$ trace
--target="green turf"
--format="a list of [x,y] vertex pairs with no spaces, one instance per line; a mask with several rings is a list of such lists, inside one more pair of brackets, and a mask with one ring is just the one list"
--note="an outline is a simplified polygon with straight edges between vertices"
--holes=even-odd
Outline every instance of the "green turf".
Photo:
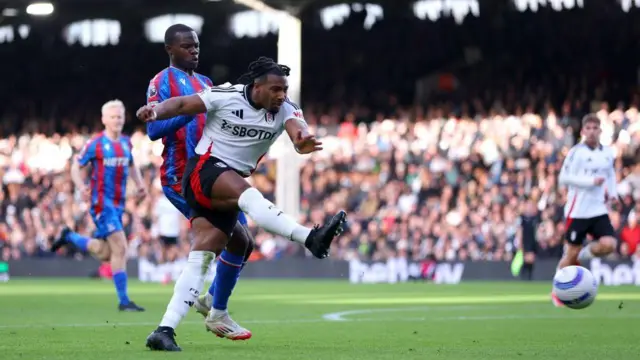
[[473,283],[456,286],[442,286],[422,284],[368,285],[352,285],[342,282],[300,281],[241,281],[231,301],[231,313],[239,323],[252,330],[254,338],[244,343],[219,339],[206,332],[200,316],[193,311],[178,329],[177,339],[184,351],[179,354],[150,352],[144,348],[144,340],[160,319],[172,291],[172,286],[131,282],[130,293],[133,300],[148,308],[146,313],[118,313],[115,309],[115,294],[110,282],[86,280],[12,280],[6,284],[0,284],[0,359],[84,359],[88,360],[163,359],[328,359],[436,359],[440,360],[523,359],[570,359],[577,358],[630,360],[639,358],[640,290],[634,287],[601,288],[597,301],[592,307],[580,311],[553,308],[548,299],[549,284]]

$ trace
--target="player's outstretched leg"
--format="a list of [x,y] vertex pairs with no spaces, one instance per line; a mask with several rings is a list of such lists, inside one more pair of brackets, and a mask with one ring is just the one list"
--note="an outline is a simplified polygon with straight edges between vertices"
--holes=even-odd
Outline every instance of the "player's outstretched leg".
[[215,257],[216,246],[212,243],[215,239],[217,230],[204,218],[199,217],[192,220],[192,231],[195,239],[185,267],[176,282],[173,294],[158,328],[147,337],[146,346],[152,350],[167,351],[181,351],[175,340],[175,329],[198,298],[211,262]]
[[79,234],[73,231],[69,228],[65,227],[54,240],[50,249],[51,252],[56,252],[61,248],[66,246],[73,245],[78,249],[85,252],[89,252],[93,256],[102,261],[106,261],[110,260],[111,254],[109,246],[103,240],[87,237]]
[[[346,218],[346,212],[340,211],[330,219],[327,223],[322,226],[317,225],[311,229],[299,224],[291,217],[280,210],[272,203],[268,200],[256,189],[252,187],[248,187],[242,192],[238,198],[238,206],[261,227],[272,233],[277,234],[302,244],[316,257],[321,259],[326,258],[329,254],[329,249],[334,238],[341,234]],[[231,174],[238,175],[232,172],[228,172],[222,175]],[[218,185],[219,180],[214,186]]]
[[[233,253],[237,253],[236,249],[240,250],[246,248],[242,263],[240,267],[240,271],[228,271],[217,269],[216,273],[216,277],[210,286],[208,291],[204,294],[198,297],[194,306],[200,314],[206,317],[213,306],[216,283],[219,281],[218,276],[222,275],[230,278],[223,280],[226,283],[236,282],[240,276],[241,271],[246,264],[254,248],[254,241],[252,236],[247,227],[247,220],[243,213],[240,213],[238,220],[231,239],[225,251],[219,257],[227,259],[229,256],[228,251],[232,250]],[[218,300],[226,303],[229,300]],[[230,279],[233,275],[236,279]],[[230,294],[233,289],[231,289]]]
[[617,244],[616,239],[610,236],[606,236],[601,238],[596,242],[592,242],[588,244],[582,249],[578,255],[578,262],[583,266],[587,266],[594,257],[604,257],[612,253],[616,248]]
[[120,311],[133,312],[143,312],[145,309],[139,306],[129,299],[128,292],[128,278],[126,270],[126,265],[127,240],[124,231],[118,230],[108,235],[107,239],[111,252],[111,264],[113,275],[113,280],[119,302],[118,308]]

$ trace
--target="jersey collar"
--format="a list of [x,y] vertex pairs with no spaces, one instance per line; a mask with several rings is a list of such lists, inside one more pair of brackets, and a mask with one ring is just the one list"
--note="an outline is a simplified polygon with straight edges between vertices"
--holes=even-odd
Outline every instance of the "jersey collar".
[[252,84],[247,84],[249,85],[245,85],[243,91],[243,96],[245,99],[254,109],[259,110],[264,110],[261,108],[256,104],[255,104],[251,98],[250,93],[251,95]]
[[191,74],[190,74],[187,72],[183,70],[172,65],[171,64],[169,68],[171,68],[183,73],[188,76],[191,77],[191,76],[195,76],[195,71]]

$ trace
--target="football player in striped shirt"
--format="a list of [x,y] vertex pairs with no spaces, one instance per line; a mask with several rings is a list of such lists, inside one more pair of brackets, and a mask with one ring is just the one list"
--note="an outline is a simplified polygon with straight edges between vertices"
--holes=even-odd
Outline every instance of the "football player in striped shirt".
[[[96,226],[96,230],[93,239],[83,236],[65,227],[52,245],[52,251],[57,251],[60,247],[71,244],[103,261],[110,261],[114,283],[119,302],[118,307],[120,311],[138,312],[145,310],[129,299],[127,288],[126,260],[127,238],[123,228],[122,218],[125,208],[127,180],[130,174],[137,187],[139,197],[143,198],[147,193],[139,170],[134,161],[132,154],[132,145],[129,137],[121,135],[125,120],[125,106],[120,100],[112,100],[102,106],[102,121],[106,129],[91,139],[85,146],[72,165],[72,179],[77,190],[91,201],[90,213]],[[86,185],[85,179],[81,168],[91,164],[90,186]]]

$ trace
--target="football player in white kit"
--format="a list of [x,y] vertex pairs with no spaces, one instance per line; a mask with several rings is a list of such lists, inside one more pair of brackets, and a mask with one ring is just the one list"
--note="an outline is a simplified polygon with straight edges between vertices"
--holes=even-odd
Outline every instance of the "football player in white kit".
[[[599,139],[601,132],[600,121],[593,113],[583,118],[581,131],[584,141],[574,146],[569,152],[564,162],[558,179],[560,184],[568,187],[568,199],[564,211],[566,220],[565,231],[565,250],[563,256],[558,265],[558,269],[573,265],[589,266],[589,261],[594,257],[602,257],[608,255],[616,249],[615,231],[608,216],[610,204],[619,200],[616,189],[615,156],[610,147],[601,145]],[[553,303],[557,306],[563,306],[562,302],[552,293]],[[594,240],[583,247],[588,234]]]
[[[302,244],[317,258],[327,258],[332,240],[341,233],[347,214],[341,210],[324,225],[311,228],[300,225],[291,217],[280,210],[244,179],[250,176],[276,139],[286,130],[299,154],[306,154],[322,150],[322,143],[310,134],[301,109],[287,98],[289,67],[275,63],[272,59],[262,57],[250,64],[248,73],[239,79],[242,84],[208,88],[196,95],[173,97],[154,106],[142,106],[137,113],[137,117],[144,122],[166,119],[177,116],[207,113],[207,119],[203,135],[196,148],[197,156],[190,159],[183,177],[183,194],[192,210],[192,226],[198,243],[205,245],[191,251],[185,271],[190,271],[191,288],[201,289],[204,281],[203,265],[224,249],[236,223],[240,209],[265,230]],[[206,328],[216,335],[232,339],[247,339],[252,334],[232,320],[226,310],[216,309],[214,304],[205,321]],[[184,290],[185,301],[196,301],[196,294]],[[210,232],[210,226],[204,226],[203,221],[214,225],[214,230]],[[218,260],[236,266],[228,258]]]

